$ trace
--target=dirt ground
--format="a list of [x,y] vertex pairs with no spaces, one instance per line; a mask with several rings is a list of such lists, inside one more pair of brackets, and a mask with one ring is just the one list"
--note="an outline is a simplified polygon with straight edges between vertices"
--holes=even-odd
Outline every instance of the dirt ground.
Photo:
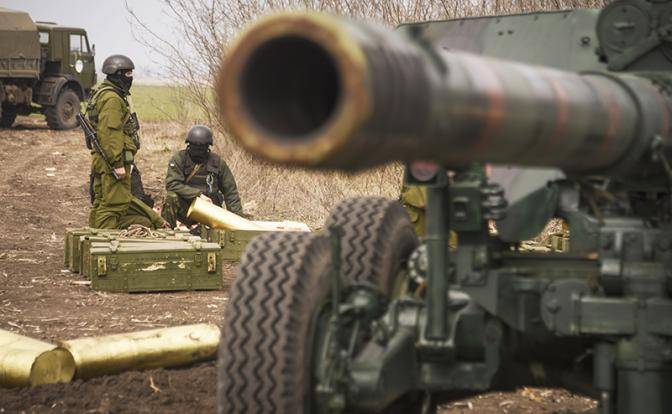
[[[202,322],[219,323],[228,300],[226,291],[146,294],[109,294],[94,292],[77,276],[63,270],[63,236],[66,228],[86,225],[89,201],[87,192],[89,159],[80,130],[57,132],[47,130],[44,121],[20,116],[13,130],[0,130],[0,294],[0,328],[48,341]],[[216,376],[214,362],[187,368],[124,373],[120,375],[26,389],[0,389],[0,413],[29,412],[48,413],[214,412]],[[441,413],[533,413],[584,412],[594,407],[594,401],[560,390],[533,388],[524,388],[512,393],[491,393],[451,403],[442,407]],[[139,165],[149,192],[159,192],[168,154],[140,155]],[[229,286],[236,272],[232,265],[224,269],[225,287]]]

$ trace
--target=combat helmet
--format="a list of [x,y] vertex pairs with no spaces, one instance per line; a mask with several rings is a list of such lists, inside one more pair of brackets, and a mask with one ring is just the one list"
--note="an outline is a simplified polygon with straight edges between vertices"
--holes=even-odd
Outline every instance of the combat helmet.
[[213,145],[213,138],[212,130],[208,127],[204,125],[194,125],[189,131],[185,139],[185,143],[197,145]]
[[102,67],[102,72],[107,75],[111,75],[115,74],[118,70],[131,70],[135,69],[134,64],[130,58],[124,55],[111,55],[104,60]]

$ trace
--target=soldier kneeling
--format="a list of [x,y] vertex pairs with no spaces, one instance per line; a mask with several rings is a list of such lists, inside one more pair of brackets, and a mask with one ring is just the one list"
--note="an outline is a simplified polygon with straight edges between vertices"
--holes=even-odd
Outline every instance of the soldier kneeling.
[[174,229],[178,221],[188,226],[193,226],[195,222],[187,218],[186,214],[191,203],[196,197],[202,197],[238,215],[243,215],[241,203],[233,175],[225,162],[216,154],[210,151],[210,147],[213,143],[212,132],[208,127],[201,125],[196,125],[189,130],[185,141],[187,148],[176,153],[170,160],[166,176],[166,195],[162,209],[162,216]]

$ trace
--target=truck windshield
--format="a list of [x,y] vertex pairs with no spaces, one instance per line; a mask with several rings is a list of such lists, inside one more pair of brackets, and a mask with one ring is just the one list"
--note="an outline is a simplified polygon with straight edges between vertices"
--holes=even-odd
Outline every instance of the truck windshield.
[[88,48],[88,44],[84,36],[80,34],[70,34],[70,51],[73,52],[87,53],[89,52]]

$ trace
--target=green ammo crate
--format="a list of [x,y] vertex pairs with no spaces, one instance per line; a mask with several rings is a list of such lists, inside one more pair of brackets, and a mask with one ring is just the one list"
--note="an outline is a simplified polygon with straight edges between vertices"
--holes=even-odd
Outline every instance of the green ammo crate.
[[[86,271],[81,267],[82,259],[82,242],[88,237],[101,237],[105,240],[112,237],[116,237],[120,234],[121,230],[107,229],[99,229],[87,227],[81,228],[67,229],[64,240],[65,244],[64,249],[64,263],[65,267],[75,273],[78,273]],[[187,232],[160,229],[155,231],[161,234],[161,239],[170,238],[174,239],[178,238],[180,239],[191,235]]]
[[80,272],[85,278],[89,279],[90,261],[91,256],[90,251],[91,244],[94,242],[109,242],[113,240],[123,240],[124,242],[147,243],[164,243],[168,241],[205,241],[198,237],[185,233],[180,232],[167,234],[165,238],[119,238],[118,232],[115,234],[95,234],[80,236],[79,245]]
[[214,229],[210,229],[208,228],[203,231],[202,237],[206,238],[208,242],[218,243],[222,249],[222,260],[227,261],[238,261],[250,240],[258,235],[266,233],[269,231],[235,230],[237,231]]
[[98,230],[87,227],[82,228],[70,229],[66,229],[66,234],[64,239],[65,243],[64,252],[64,263],[65,267],[73,272],[78,273],[80,270],[79,266],[80,264],[80,245],[79,241],[81,236],[94,234],[98,232]]
[[96,290],[115,292],[135,292],[221,289],[222,283],[221,249],[218,244],[205,242],[198,240],[167,240],[150,242],[140,239],[123,239],[99,242],[95,241],[91,242],[87,274],[91,277],[91,287]]

